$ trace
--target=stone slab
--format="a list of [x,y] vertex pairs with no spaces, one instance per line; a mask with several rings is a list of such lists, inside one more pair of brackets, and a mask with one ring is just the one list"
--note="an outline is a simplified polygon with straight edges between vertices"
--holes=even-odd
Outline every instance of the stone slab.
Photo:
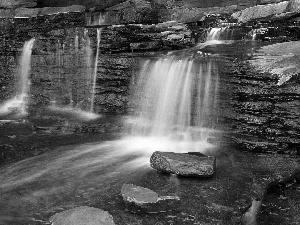
[[125,203],[125,207],[131,212],[138,213],[152,213],[165,212],[177,210],[180,205],[180,198],[176,196],[160,196],[155,192],[147,188],[142,187],[131,184],[124,184],[122,187],[121,192],[123,199]]
[[216,168],[216,161],[215,157],[209,157],[204,155],[200,153],[188,154],[184,154],[169,152],[157,152],[159,151],[153,153],[150,159],[150,163],[151,167],[161,172],[166,173],[170,173],[182,176],[208,177],[212,177],[215,173]]
[[79,207],[61,212],[56,214],[50,218],[52,225],[115,225],[113,218],[109,213],[100,209],[84,206],[80,207]]

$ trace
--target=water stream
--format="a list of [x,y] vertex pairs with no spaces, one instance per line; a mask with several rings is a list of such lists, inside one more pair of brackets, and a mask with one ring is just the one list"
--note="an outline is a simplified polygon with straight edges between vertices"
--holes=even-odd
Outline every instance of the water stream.
[[102,28],[98,28],[97,31],[97,45],[95,61],[94,68],[94,72],[92,80],[92,86],[91,93],[92,91],[91,101],[90,112],[93,113],[94,107],[95,96],[96,88],[96,83],[98,67],[98,61],[100,50],[101,34]]
[[4,104],[0,105],[0,114],[7,114],[13,112],[15,112],[21,115],[25,115],[27,113],[26,109],[29,96],[30,84],[30,79],[31,59],[32,50],[35,39],[33,38],[30,40],[25,42],[22,51],[22,53],[19,60],[18,69],[18,80],[19,84],[17,85],[16,96],[13,98],[5,102]]

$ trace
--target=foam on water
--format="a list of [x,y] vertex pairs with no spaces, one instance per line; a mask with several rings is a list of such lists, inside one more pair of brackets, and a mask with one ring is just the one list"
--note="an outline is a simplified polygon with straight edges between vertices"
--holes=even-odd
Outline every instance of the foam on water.
[[55,106],[49,106],[49,109],[57,112],[69,114],[78,118],[82,120],[88,121],[90,120],[94,120],[100,117],[100,115],[95,113],[90,112],[82,110],[79,108],[75,108],[68,106],[63,107]]
[[14,113],[20,116],[23,116],[27,114],[27,109],[26,111],[27,105],[27,96],[23,94],[24,95],[18,95],[13,98],[6,101],[1,105],[0,106],[0,115],[6,115],[12,113]]

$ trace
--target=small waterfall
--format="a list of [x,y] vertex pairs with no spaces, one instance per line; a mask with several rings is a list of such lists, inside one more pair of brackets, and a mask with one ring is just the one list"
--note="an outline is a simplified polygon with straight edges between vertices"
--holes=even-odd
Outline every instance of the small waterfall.
[[208,34],[207,35],[207,41],[209,41],[220,40],[220,36],[224,29],[225,28],[212,28]]
[[[201,62],[197,60],[185,58],[184,59],[174,56],[153,60],[146,61],[142,69],[138,80],[136,92],[138,96],[138,119],[133,122],[133,136],[140,135],[153,138],[163,139],[167,139],[172,142],[177,142],[176,148],[182,148],[176,151],[199,151],[203,150],[209,145],[206,141],[210,136],[216,125],[217,121],[217,111],[219,79],[215,64],[211,61]],[[157,149],[164,152],[167,149]],[[175,151],[175,149],[170,150]]]
[[74,42],[75,48],[75,53],[78,53],[79,49],[79,39],[78,34],[76,31],[75,40],[75,44]]
[[9,113],[13,111],[16,111],[22,114],[26,114],[26,107],[28,98],[28,94],[30,89],[30,82],[29,78],[31,67],[31,58],[32,50],[35,39],[33,38],[30,40],[25,42],[24,47],[23,45],[22,53],[20,58],[18,67],[19,83],[16,97],[10,100],[9,100],[0,107],[0,112],[1,114],[5,114]]
[[22,54],[20,60],[19,70],[20,80],[20,86],[19,95],[23,96],[27,96],[29,91],[30,85],[29,77],[31,66],[31,57],[33,44],[35,39],[33,37],[32,39],[26,42],[25,43],[23,47]]
[[94,73],[92,83],[92,91],[91,104],[90,111],[92,114],[94,107],[95,92],[96,86],[97,71],[98,65],[98,61],[100,50],[99,51],[101,39],[101,34],[102,28],[98,28],[97,31],[97,47],[95,60],[94,69]]
[[84,44],[85,42],[84,49],[85,62],[86,70],[86,77],[87,85],[89,86],[92,82],[92,73],[91,69],[92,65],[92,51],[91,44],[89,36],[88,31],[86,28],[84,31]]
[[107,13],[102,11],[97,11],[99,12],[91,12],[87,13],[86,18],[86,22],[87,26],[93,26],[106,25],[107,23]]

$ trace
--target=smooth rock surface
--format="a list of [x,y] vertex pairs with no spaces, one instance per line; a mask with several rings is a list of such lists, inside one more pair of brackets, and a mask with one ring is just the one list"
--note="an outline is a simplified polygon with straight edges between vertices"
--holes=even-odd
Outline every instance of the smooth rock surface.
[[154,213],[172,211],[177,210],[180,205],[180,198],[176,196],[160,196],[155,192],[149,189],[131,184],[124,184],[122,187],[121,192],[123,199],[125,203],[125,207],[130,211],[135,213],[139,212],[148,213]]
[[216,160],[214,157],[210,157],[200,154],[196,155],[186,154],[175,153],[169,152],[157,152],[159,151],[153,153],[150,159],[150,163],[151,167],[161,172],[166,173],[170,173],[182,176],[209,177],[215,175],[216,165]]
[[234,18],[241,22],[245,22],[253,20],[267,17],[272,16],[286,12],[289,2],[287,1],[283,1],[285,2],[282,2],[274,4],[260,5],[244,9],[244,10],[233,13],[232,16]]
[[79,207],[61,212],[56,214],[50,218],[52,225],[113,225],[115,224],[112,216],[107,212],[100,209],[84,206],[80,207]]

